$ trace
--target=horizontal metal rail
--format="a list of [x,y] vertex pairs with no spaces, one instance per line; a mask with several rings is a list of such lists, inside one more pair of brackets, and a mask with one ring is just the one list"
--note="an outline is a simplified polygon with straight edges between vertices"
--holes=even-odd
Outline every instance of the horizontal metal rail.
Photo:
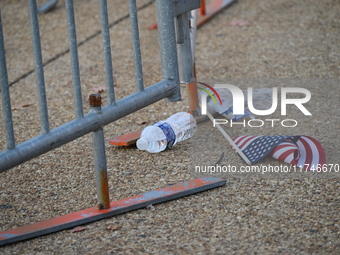
[[102,108],[102,113],[100,114],[90,113],[81,118],[76,119],[52,130],[47,134],[43,134],[22,143],[16,146],[15,149],[8,149],[0,153],[0,173],[26,161],[45,153],[84,135],[96,130],[110,123],[119,119],[140,109],[156,102],[164,98],[170,97],[177,92],[178,86],[173,80],[162,80],[162,81],[147,87],[144,91],[135,93],[117,101],[116,100],[116,105],[107,105]]

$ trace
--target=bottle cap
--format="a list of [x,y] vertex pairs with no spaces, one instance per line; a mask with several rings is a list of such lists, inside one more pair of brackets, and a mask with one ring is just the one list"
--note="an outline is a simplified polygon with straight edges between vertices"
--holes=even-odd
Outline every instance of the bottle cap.
[[138,139],[136,144],[138,149],[141,150],[146,150],[148,148],[149,144],[148,140],[147,140],[144,138],[140,138],[139,141]]

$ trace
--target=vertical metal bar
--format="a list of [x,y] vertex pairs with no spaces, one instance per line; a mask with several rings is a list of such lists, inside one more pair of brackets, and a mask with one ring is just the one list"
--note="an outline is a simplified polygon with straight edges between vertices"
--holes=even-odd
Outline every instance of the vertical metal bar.
[[171,101],[177,101],[181,99],[179,78],[178,69],[178,63],[177,54],[175,33],[174,20],[174,2],[172,1],[156,0],[157,18],[159,39],[161,60],[162,66],[162,74],[164,79],[171,80],[177,85],[176,93],[168,99]]
[[100,10],[101,24],[102,38],[104,57],[105,68],[106,78],[106,83],[108,98],[108,104],[111,105],[115,105],[114,86],[113,69],[112,64],[111,47],[110,40],[109,23],[108,19],[107,2],[106,0],[100,0]]
[[194,117],[198,116],[201,114],[199,104],[197,86],[195,62],[194,64],[194,81],[188,84],[187,86],[189,98],[189,110]]
[[38,93],[41,124],[42,133],[49,133],[49,126],[48,109],[47,105],[45,85],[43,65],[40,37],[38,17],[36,0],[29,0],[30,21],[31,25],[31,30],[33,49],[35,61],[35,67],[36,77],[37,89]]
[[130,18],[131,28],[132,38],[134,57],[135,74],[136,80],[136,87],[138,91],[143,91],[144,89],[143,73],[142,68],[142,63],[140,45],[139,33],[138,24],[138,18],[137,13],[136,0],[129,0]]
[[[92,132],[93,147],[94,155],[95,166],[96,184],[97,191],[98,205],[99,210],[106,209],[110,208],[109,189],[108,185],[107,168],[105,146],[105,141],[104,136],[103,129],[102,127]],[[97,114],[102,114],[101,105],[101,96],[98,94],[91,94],[90,97],[90,105],[91,109],[90,112]]]
[[177,43],[178,57],[180,82],[187,84],[192,83],[194,78],[193,65],[193,56],[191,48],[191,41],[189,27],[189,12],[176,16],[176,25]]
[[76,116],[78,118],[82,118],[83,116],[82,96],[80,78],[79,64],[78,55],[77,41],[76,34],[76,30],[74,14],[73,0],[65,0],[67,18],[68,26],[69,41],[70,51],[71,66],[72,72],[72,77],[74,93],[75,100]]
[[0,13],[0,75],[2,102],[2,106],[6,136],[6,141],[7,149],[14,149],[15,147],[15,140],[13,126],[11,107],[9,88],[7,71],[5,51],[4,43],[4,39],[2,25],[1,10]]
[[201,114],[199,105],[197,87],[196,75],[195,60],[195,44],[196,40],[197,22],[198,11],[197,9],[190,11],[190,38],[192,55],[193,65],[194,81],[188,84],[189,105],[189,109],[191,113],[195,116],[197,116]]
[[196,41],[197,23],[198,11],[197,9],[190,11],[190,36],[191,46],[192,56],[193,62],[195,59],[195,49]]
[[177,44],[183,44],[184,42],[184,32],[183,25],[184,27],[183,21],[184,23],[183,15],[178,15],[177,17],[176,15],[175,24],[176,36],[176,40]]

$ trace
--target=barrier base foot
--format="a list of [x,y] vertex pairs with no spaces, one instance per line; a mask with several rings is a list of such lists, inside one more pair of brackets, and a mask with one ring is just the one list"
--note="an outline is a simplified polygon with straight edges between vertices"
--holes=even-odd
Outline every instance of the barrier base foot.
[[226,181],[225,180],[209,176],[192,180],[182,183],[151,191],[116,201],[110,203],[110,209],[99,210],[98,207],[93,207],[44,221],[6,231],[0,233],[0,246],[17,242],[63,230],[109,217],[146,207],[147,205],[160,203],[186,196],[224,185]]

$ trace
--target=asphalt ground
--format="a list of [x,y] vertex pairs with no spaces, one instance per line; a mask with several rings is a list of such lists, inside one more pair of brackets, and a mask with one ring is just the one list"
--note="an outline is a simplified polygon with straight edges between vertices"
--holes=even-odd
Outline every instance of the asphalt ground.
[[[142,209],[85,225],[86,230],[73,233],[67,230],[0,248],[1,254],[147,254],[151,253],[184,254],[340,254],[339,206],[339,175],[315,174],[293,176],[279,175],[231,175],[224,173],[215,173],[211,175],[227,179],[226,186],[154,206],[152,210]],[[293,128],[265,125],[260,128],[223,126],[231,137],[243,134],[252,135],[306,135],[316,138],[324,147],[328,164],[339,165],[339,71],[340,65],[339,40],[340,1],[284,0],[261,1],[239,0],[198,30],[195,56],[198,80],[209,84],[224,83],[234,84],[242,88],[300,87],[311,91],[311,100],[304,105],[313,115],[306,116],[294,106],[288,107],[286,116],[281,116],[280,106],[270,118],[298,120],[298,125]],[[195,173],[195,166],[200,162],[197,157],[206,159],[205,164],[215,164],[223,153],[222,164],[239,168],[245,164],[232,150],[221,134],[207,121],[200,124],[194,137],[175,146],[169,150],[154,155],[139,151],[133,146],[124,148],[111,146],[108,141],[120,135],[139,130],[176,112],[188,110],[188,97],[186,88],[182,85],[182,101],[174,103],[161,101],[123,118],[105,127],[110,192],[112,201],[189,180],[207,173]],[[2,231],[55,217],[94,206],[97,202],[96,196],[91,136],[87,135],[70,143],[0,174],[0,227]],[[40,134],[38,107],[36,96],[34,67],[27,6],[26,1],[2,0],[0,5],[4,31],[12,103],[14,107],[13,118],[17,144]],[[51,129],[74,119],[72,80],[70,70],[64,2],[60,2],[55,10],[39,18]],[[75,7],[84,111],[89,112],[88,95],[97,91],[106,83],[102,55],[98,1],[79,0],[74,3]],[[122,98],[134,92],[134,76],[127,3],[122,0],[108,2],[116,98]],[[146,29],[156,22],[154,1],[140,0],[138,4],[144,78],[146,86],[161,80],[161,73],[157,30]],[[267,157],[255,165],[280,166],[289,165]],[[5,149],[4,124],[0,123],[0,149]],[[113,223],[120,228],[116,230],[110,229]],[[101,94],[106,105],[106,91]]]

